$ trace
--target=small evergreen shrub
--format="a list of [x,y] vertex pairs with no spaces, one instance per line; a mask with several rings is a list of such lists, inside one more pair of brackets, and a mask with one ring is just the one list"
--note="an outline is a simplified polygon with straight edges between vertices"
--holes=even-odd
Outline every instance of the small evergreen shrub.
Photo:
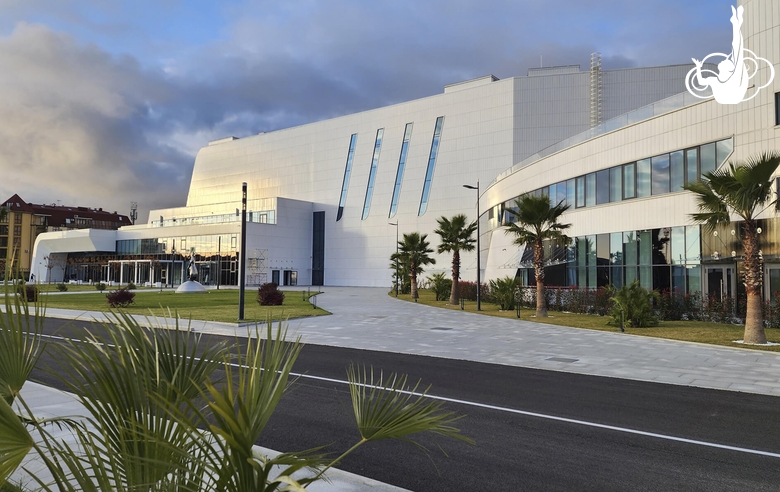
[[427,279],[430,285],[431,290],[435,293],[435,301],[448,300],[451,294],[452,284],[452,280],[443,273],[437,273]]
[[508,276],[506,277],[489,281],[490,293],[490,298],[495,304],[499,304],[501,310],[512,310],[515,306],[515,301],[516,279],[512,277]]
[[649,292],[639,284],[639,281],[635,280],[631,285],[625,286],[618,290],[614,287],[610,286],[608,290],[610,294],[610,307],[609,314],[611,318],[608,324],[619,326],[621,321],[621,313],[625,322],[633,328],[641,327],[656,326],[658,323],[658,319],[653,308],[653,300],[657,298],[656,292]]
[[16,288],[18,296],[23,296],[29,302],[36,302],[38,299],[38,294],[39,292],[37,286],[34,284],[26,284],[22,282],[17,284]]
[[101,292],[105,290],[106,288],[106,284],[101,282],[95,285],[96,290],[97,290]]
[[282,305],[284,300],[284,293],[278,290],[278,284],[271,282],[263,284],[259,287],[257,300],[260,305],[263,306]]
[[135,284],[133,282],[129,282],[126,287],[127,290],[136,290],[137,288]]
[[[477,301],[477,286],[476,282],[459,282],[459,297],[471,301]],[[480,287],[480,291],[481,299],[485,300],[489,298],[490,293],[488,284],[482,283]]]
[[60,292],[65,292],[68,290],[68,286],[66,284],[62,283],[58,283],[56,286],[57,290]]
[[113,308],[120,308],[127,307],[132,304],[134,304],[135,293],[126,288],[120,288],[114,291],[110,291],[106,296],[109,306]]

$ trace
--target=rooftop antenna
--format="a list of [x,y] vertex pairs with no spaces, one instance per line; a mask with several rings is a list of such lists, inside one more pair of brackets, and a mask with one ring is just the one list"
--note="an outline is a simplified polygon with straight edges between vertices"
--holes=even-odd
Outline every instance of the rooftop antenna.
[[131,221],[134,226],[137,218],[137,202],[131,202],[130,209],[131,209],[130,216]]

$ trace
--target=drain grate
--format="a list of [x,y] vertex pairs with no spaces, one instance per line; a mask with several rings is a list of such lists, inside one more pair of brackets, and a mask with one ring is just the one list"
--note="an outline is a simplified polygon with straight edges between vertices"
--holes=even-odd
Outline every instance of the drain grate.
[[570,363],[577,362],[579,359],[566,358],[562,357],[550,357],[545,360],[552,361],[566,363]]
[[430,329],[432,330],[441,331],[449,331],[453,329],[449,327],[434,327]]

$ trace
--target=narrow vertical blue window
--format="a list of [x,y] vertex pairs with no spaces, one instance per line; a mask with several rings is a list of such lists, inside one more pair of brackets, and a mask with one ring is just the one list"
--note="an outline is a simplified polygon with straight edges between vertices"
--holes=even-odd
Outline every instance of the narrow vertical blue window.
[[355,148],[357,137],[356,133],[351,136],[348,154],[346,162],[345,172],[343,182],[340,198],[336,221],[342,220],[343,211],[346,201],[347,192]]
[[383,134],[383,129],[378,129],[376,134],[375,145],[368,181],[362,216],[362,220],[364,220],[368,217],[374,186],[379,156],[381,149]]
[[407,157],[409,144],[412,131],[413,123],[408,123],[405,128],[404,137],[398,164],[397,173],[394,187],[389,215],[388,217],[391,218],[396,214],[400,193],[401,185],[403,177],[406,159]]
[[442,116],[437,118],[428,163],[424,185],[419,209],[418,216],[422,216],[426,212],[428,204],[430,189],[435,165],[440,139],[444,116]]

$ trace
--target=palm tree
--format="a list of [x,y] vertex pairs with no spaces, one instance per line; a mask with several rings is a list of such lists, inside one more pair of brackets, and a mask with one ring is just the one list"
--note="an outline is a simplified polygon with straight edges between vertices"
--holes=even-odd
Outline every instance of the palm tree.
[[435,260],[428,255],[434,252],[427,241],[427,234],[420,234],[416,232],[407,234],[405,233],[402,240],[398,242],[399,250],[398,255],[399,259],[407,266],[411,283],[411,297],[416,301],[418,297],[417,284],[417,278],[418,274],[422,273],[424,265],[435,264]]
[[444,217],[437,219],[439,226],[434,232],[440,236],[441,242],[437,250],[437,253],[452,252],[452,286],[449,304],[456,305],[459,301],[460,256],[460,251],[473,251],[475,241],[472,237],[476,229],[477,225],[476,221],[466,225],[466,215],[460,214],[454,216],[451,220]]
[[560,202],[554,207],[547,196],[524,195],[514,201],[517,211],[506,209],[517,218],[517,222],[509,225],[505,232],[516,235],[515,244],[523,246],[532,246],[534,253],[534,266],[537,291],[536,317],[547,317],[547,309],[544,288],[544,240],[568,242],[568,238],[562,233],[572,225],[558,223],[559,217],[570,207]]
[[702,224],[705,231],[712,232],[718,227],[730,224],[732,214],[742,218],[741,231],[742,243],[744,251],[743,262],[743,278],[747,296],[747,304],[744,337],[744,343],[763,344],[767,342],[763,324],[762,301],[763,267],[760,255],[760,238],[756,216],[766,208],[777,201],[772,199],[771,178],[780,164],[780,152],[767,152],[756,157],[750,158],[744,163],[729,163],[728,168],[724,168],[704,174],[702,180],[686,185],[685,189],[696,194],[699,213],[690,214],[694,221]]

